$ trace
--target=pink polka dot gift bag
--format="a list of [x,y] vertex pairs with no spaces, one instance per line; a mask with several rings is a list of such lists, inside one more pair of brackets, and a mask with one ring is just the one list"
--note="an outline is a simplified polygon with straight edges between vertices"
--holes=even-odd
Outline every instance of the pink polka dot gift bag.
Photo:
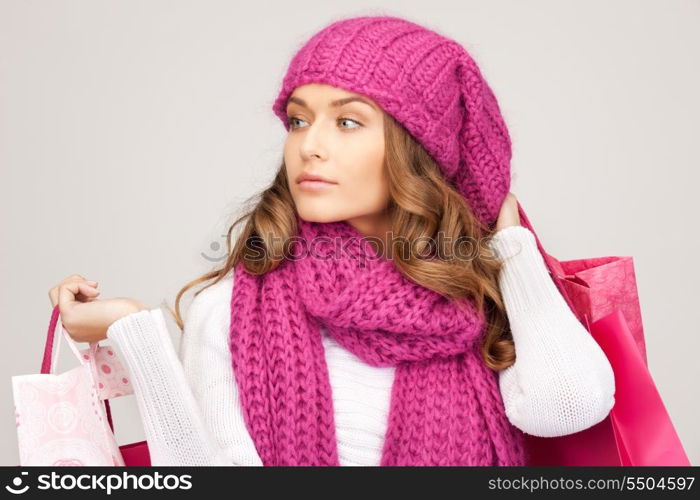
[[[58,306],[55,305],[49,325],[41,370],[38,374],[18,375],[12,376],[12,383],[20,461],[20,466],[106,466],[151,465],[146,441],[134,443],[120,447],[115,440],[108,399],[133,394],[128,374],[111,346],[103,346],[91,341],[88,348],[81,350],[61,325]],[[66,341],[79,362],[78,366],[62,373],[56,373],[56,367],[59,357],[61,338]]]

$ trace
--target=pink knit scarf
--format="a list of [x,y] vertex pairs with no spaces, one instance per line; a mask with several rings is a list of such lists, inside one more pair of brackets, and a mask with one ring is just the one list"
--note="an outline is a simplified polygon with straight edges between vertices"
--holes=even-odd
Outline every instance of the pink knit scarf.
[[484,316],[471,307],[459,308],[440,294],[411,282],[395,268],[392,261],[380,256],[363,236],[346,222],[318,223],[298,219],[299,235],[292,244],[293,255],[273,271],[260,276],[248,274],[241,263],[236,267],[231,302],[230,345],[234,372],[246,424],[264,465],[339,465],[331,391],[320,325],[341,345],[372,366],[396,366],[381,465],[524,465],[522,433],[507,420],[497,381],[497,373],[487,367],[478,353],[485,329]]

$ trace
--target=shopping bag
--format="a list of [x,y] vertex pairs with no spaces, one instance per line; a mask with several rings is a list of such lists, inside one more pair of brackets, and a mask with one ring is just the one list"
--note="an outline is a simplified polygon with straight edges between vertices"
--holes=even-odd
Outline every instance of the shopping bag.
[[[47,337],[47,343],[59,331],[55,356],[50,358],[49,366],[43,366],[40,374],[18,375],[12,377],[12,383],[20,461],[20,466],[123,466],[124,462],[108,423],[104,408],[99,399],[95,379],[94,363],[84,357],[62,326],[55,307]],[[65,339],[80,362],[79,366],[60,374],[55,373],[61,337]],[[98,343],[91,343],[86,356],[92,357],[97,349]]]
[[[129,380],[111,347],[92,342],[87,349],[79,350],[69,335],[62,327],[58,306],[54,306],[48,330],[40,374],[18,375],[12,377],[12,383],[20,461],[20,465],[77,466],[105,466],[150,465],[145,441],[120,447],[116,444],[107,398],[133,393]],[[80,363],[77,367],[60,374],[55,373],[63,337]]]
[[522,224],[534,234],[541,255],[556,286],[572,311],[590,333],[607,356],[615,376],[615,404],[607,417],[600,423],[576,433],[558,437],[544,438],[525,434],[526,465],[609,466],[690,466],[689,461],[648,369],[639,301],[632,256],[616,256],[560,261],[545,251],[521,205],[517,203]]
[[[114,433],[114,427],[109,400],[120,397],[133,394],[133,389],[127,369],[121,362],[112,346],[103,346],[99,345],[92,355],[89,348],[80,351],[81,356],[86,360],[93,356],[97,378],[98,398],[104,402],[106,415],[110,428]],[[150,466],[150,456],[146,440],[120,446],[120,450],[125,466]]]
[[[110,428],[114,433],[114,427],[109,400],[120,397],[133,394],[133,390],[126,367],[120,361],[112,346],[98,346],[93,355],[97,376],[98,397],[105,404],[105,411]],[[125,466],[151,466],[147,441],[142,441],[120,446],[120,450]],[[91,354],[89,348],[79,351],[84,360],[88,360]]]
[[634,269],[633,256],[612,256],[560,261],[547,253],[547,259],[557,278],[562,284],[575,309],[574,313],[582,324],[592,323],[618,310],[623,314],[638,351],[646,365],[647,359],[641,312]]

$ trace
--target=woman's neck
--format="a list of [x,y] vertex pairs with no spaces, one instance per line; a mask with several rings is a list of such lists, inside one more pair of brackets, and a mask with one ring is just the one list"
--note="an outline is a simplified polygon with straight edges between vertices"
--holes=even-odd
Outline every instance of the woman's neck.
[[[385,211],[379,213],[362,216],[350,219],[346,221],[349,224],[365,237],[370,238],[379,255],[384,257],[389,244],[389,233],[391,229],[391,222],[387,212]],[[380,243],[378,248],[377,242]]]

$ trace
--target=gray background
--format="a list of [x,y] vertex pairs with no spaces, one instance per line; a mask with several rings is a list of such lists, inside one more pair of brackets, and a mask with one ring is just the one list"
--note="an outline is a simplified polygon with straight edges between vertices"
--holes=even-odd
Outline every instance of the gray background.
[[[700,463],[700,434],[697,429],[700,336],[697,324],[700,240],[697,230],[697,151],[700,75],[700,3],[696,1],[438,1],[364,2],[314,1],[237,3],[226,1],[4,1],[0,2],[0,216],[2,223],[0,322],[0,408],[1,464],[19,463],[10,376],[38,372],[50,313],[47,289],[74,272],[98,282],[103,298],[129,295],[154,308],[164,300],[172,305],[179,286],[208,270],[223,253],[225,231],[239,203],[268,183],[281,158],[285,130],[270,109],[290,57],[305,40],[333,19],[361,14],[389,14],[407,17],[459,41],[472,53],[498,97],[513,139],[513,191],[522,203],[548,252],[562,260],[594,256],[633,255],[648,345],[649,367],[692,463]],[[133,395],[113,401],[119,444],[144,439]],[[64,344],[59,371],[78,363]],[[171,336],[177,345],[179,333],[171,322]]]

